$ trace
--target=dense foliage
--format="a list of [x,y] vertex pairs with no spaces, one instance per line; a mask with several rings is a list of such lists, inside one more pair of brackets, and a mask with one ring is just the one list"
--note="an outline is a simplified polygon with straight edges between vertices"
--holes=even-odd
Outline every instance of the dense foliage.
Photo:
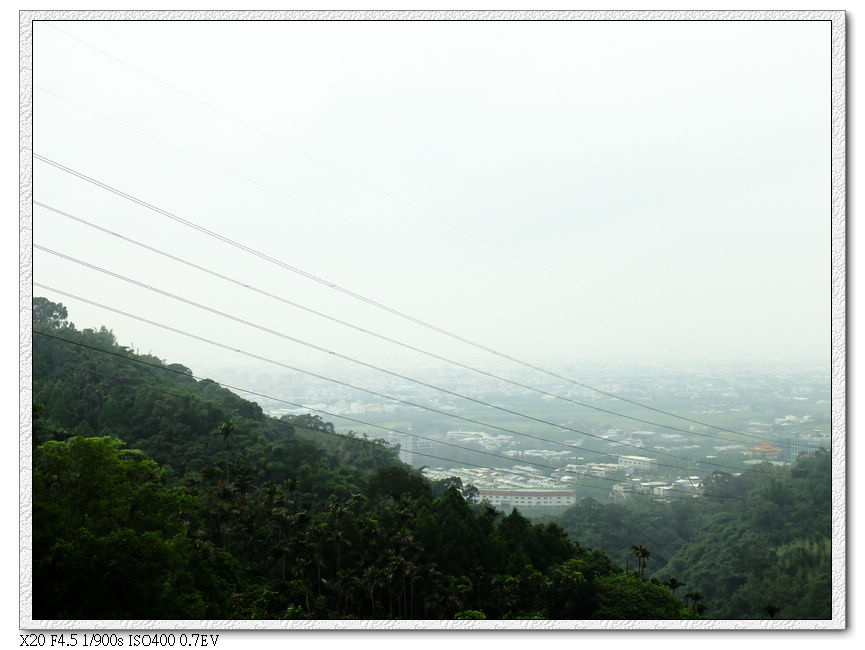
[[698,500],[678,500],[668,504],[634,498],[622,504],[600,504],[587,498],[558,519],[566,530],[587,545],[608,552],[615,561],[637,565],[632,541],[639,540],[650,552],[645,575],[666,584],[672,579],[711,618],[736,619],[759,618],[803,619],[831,619],[831,466],[829,453],[821,452],[814,455],[802,455],[792,467],[757,466],[737,477],[719,471],[705,480],[705,497]]
[[33,346],[34,441],[33,480],[33,617],[39,619],[368,618],[681,618],[695,615],[669,590],[621,569],[604,554],[573,542],[559,525],[532,523],[516,511],[506,514],[466,501],[459,484],[433,485],[397,460],[395,451],[378,441],[335,434],[331,425],[314,416],[275,419],[264,416],[260,408],[211,381],[195,379],[188,368],[118,346],[110,330],[76,330],[63,307],[38,297],[35,301]]

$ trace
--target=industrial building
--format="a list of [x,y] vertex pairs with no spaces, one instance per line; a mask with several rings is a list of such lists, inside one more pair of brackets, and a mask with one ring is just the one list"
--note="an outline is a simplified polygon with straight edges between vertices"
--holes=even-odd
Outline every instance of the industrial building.
[[480,500],[488,501],[493,506],[505,510],[509,510],[514,507],[545,507],[570,506],[576,504],[576,493],[572,491],[547,489],[513,490],[479,489]]

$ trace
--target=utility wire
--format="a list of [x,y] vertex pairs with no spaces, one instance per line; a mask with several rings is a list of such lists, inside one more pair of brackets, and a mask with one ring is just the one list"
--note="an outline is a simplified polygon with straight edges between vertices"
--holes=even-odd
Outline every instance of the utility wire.
[[[181,370],[171,368],[134,357],[107,350],[45,332],[34,328],[33,332],[42,336],[115,357],[167,372],[199,380],[211,381],[225,388],[301,408],[328,416],[341,419],[405,436],[408,436],[468,451],[511,461],[519,460],[520,464],[525,464],[553,470],[559,468],[523,459],[516,459],[413,434],[339,414],[333,413],[255,391],[238,387],[210,378],[206,378]],[[520,473],[505,468],[484,466],[465,461],[412,451],[413,454],[459,464],[485,469],[492,469],[506,473],[520,475]],[[315,432],[347,438],[347,436],[334,432],[309,429]],[[623,481],[595,475],[595,478],[619,484]],[[667,491],[692,496],[694,493],[673,489]],[[599,486],[580,484],[579,486],[607,491]],[[164,388],[163,391],[178,395],[182,394]],[[721,496],[727,499],[741,499],[742,497]],[[96,369],[86,369],[96,375]],[[71,370],[73,365],[67,365]]]
[[[521,413],[427,383],[353,358],[237,317],[176,295],[60,253],[55,252],[35,244],[34,247],[119,279],[242,324],[311,348],[316,350],[410,382],[491,408],[536,421],[543,424],[564,429],[601,440],[605,440],[596,435]],[[451,414],[451,416],[486,427],[498,428],[504,431],[543,442],[572,449],[572,445],[530,434],[502,428],[488,423],[464,418]],[[443,411],[381,393],[372,393],[395,401],[443,415],[448,415]],[[671,454],[665,454],[677,459],[698,463],[698,459],[687,459]],[[625,443],[614,443],[618,445],[627,446],[639,451],[646,451],[642,448]],[[615,457],[615,454],[586,449],[588,451]],[[678,469],[688,469],[677,466],[664,465]],[[364,389],[348,384],[353,388],[360,390]],[[717,465],[732,470],[729,466]]]
[[[420,249],[364,226],[344,217],[286,193],[281,190],[250,177],[227,168],[204,157],[181,148],[172,143],[149,134],[139,129],[41,86],[36,85],[33,87],[47,93],[60,100],[107,121],[123,127],[139,135],[147,138],[184,155],[211,166],[223,173],[228,174],[306,207],[322,215],[334,218],[352,227],[421,255],[429,259],[433,259],[428,251]],[[555,309],[573,310],[573,306],[553,303],[534,293],[529,293],[512,288],[511,293],[546,305]],[[627,331],[616,323],[595,317],[596,322],[623,332]],[[496,285],[496,279],[474,270],[474,275],[485,280],[492,285]],[[661,342],[661,346],[675,352],[690,354],[685,351]],[[454,261],[458,259],[446,252],[435,259],[439,260],[449,258]]]
[[[241,324],[356,364],[409,382],[512,415],[535,421],[542,424],[559,428],[599,440],[607,440],[600,436],[562,424],[543,419],[475,398],[410,377],[309,342],[210,307],[172,293],[47,248],[34,243],[34,248],[41,250],[118,279]],[[547,443],[571,448],[569,444],[525,433],[518,434]],[[695,463],[702,462],[692,458],[688,458],[654,449],[653,454],[666,456]],[[613,443],[645,453],[644,448],[624,442]],[[728,466],[707,461],[701,461],[711,465],[732,469]],[[492,426],[482,422],[486,426]]]
[[[136,358],[99,348],[34,329],[34,333],[63,342],[116,357],[127,361],[131,361],[163,371],[193,378],[199,381],[210,381],[224,388],[283,403],[317,413],[381,429],[387,431],[461,449],[475,453],[488,455],[512,461],[516,459],[453,444],[409,433],[308,406],[247,389],[230,385],[220,381],[152,363]],[[504,468],[479,465],[456,459],[448,458],[412,451],[413,454],[444,461],[485,469],[490,469],[523,477],[524,474]],[[344,434],[298,425],[316,434],[323,434],[351,440],[352,439],[371,444],[377,444],[376,440],[356,438]],[[558,469],[555,467],[520,459],[523,464],[528,464],[547,469]],[[184,393],[166,388],[159,388],[164,393],[185,397]],[[70,363],[59,362],[71,370],[81,371],[81,368]],[[86,368],[82,370],[93,375],[99,374],[97,369]],[[295,424],[290,422],[291,427]]]
[[[276,401],[300,408],[351,421],[356,423],[374,427],[390,432],[462,450],[485,455],[513,462],[513,458],[488,451],[484,451],[414,434],[329,412],[279,398],[246,389],[233,386],[217,381],[218,384],[232,390],[236,390],[260,397]],[[200,380],[215,380],[203,377],[151,363],[132,357],[127,356],[54,335],[34,329],[35,333],[51,338],[63,341],[85,348],[101,352],[118,358],[130,360],[168,372],[185,375]],[[531,461],[525,461],[525,464],[535,465],[540,468],[553,470],[557,467]],[[451,459],[454,462],[462,462]]]
[[[691,435],[701,436],[720,441],[737,442],[741,441],[680,428],[643,419],[606,409],[565,396],[556,394],[513,380],[477,368],[361,327],[354,324],[279,296],[169,253],[113,231],[38,201],[34,201],[34,205],[44,208],[69,219],[174,261],[272,299],[363,333],[427,356],[482,375],[528,390],[614,416]],[[739,435],[761,441],[774,438],[757,436],[743,433]]]
[[[330,211],[298,198],[279,189],[243,174],[227,168],[204,157],[188,151],[160,138],[151,135],[132,126],[62,96],[46,88],[39,86],[34,87],[72,105],[89,112],[105,120],[119,125],[145,137],[201,162],[205,163],[226,174],[234,176],[244,181],[282,197],[324,216],[338,220],[356,229],[407,249],[415,253],[428,256],[428,253],[387,235],[383,234],[356,222]],[[491,282],[490,278],[485,278]]]
[[[38,330],[32,330],[37,334],[106,354],[152,367],[156,369],[189,377],[201,381],[209,381],[228,389],[280,402],[332,417],[342,419],[425,440],[430,440],[435,443],[455,447],[476,453],[494,456],[513,461],[515,459],[452,444],[404,432],[311,407],[231,385],[212,379],[146,362],[142,360],[116,353],[61,337],[54,336]],[[378,445],[378,440],[365,438],[353,438],[349,435],[318,429],[313,429],[303,425],[297,425],[314,433],[334,436],[348,440],[352,439]],[[489,466],[479,465],[460,460],[436,456],[414,451],[410,453],[448,462],[470,465],[474,467],[490,469]],[[101,373],[95,368],[82,368],[67,362],[59,363],[70,370],[97,375]],[[183,397],[187,394],[161,387],[162,393]],[[497,466],[496,471],[522,476],[522,473]],[[554,467],[528,461],[523,464],[532,464],[545,469],[557,469]],[[378,439],[386,445],[391,444],[383,439]],[[295,423],[288,423],[294,428]]]
[[[289,401],[233,386],[212,379],[208,379],[195,375],[145,362],[132,357],[127,357],[98,348],[59,337],[53,336],[37,330],[32,330],[38,334],[107,354],[130,361],[134,361],[157,369],[180,374],[200,381],[207,380],[225,388],[281,402],[299,407],[328,416],[347,420],[400,433],[407,436],[413,435],[340,415],[294,403]],[[447,462],[485,469],[494,469],[500,472],[517,476],[525,476],[524,473],[499,467],[493,468],[486,466],[455,459],[437,456],[412,450],[412,454]],[[310,428],[303,425],[297,425],[314,433],[328,435],[348,440],[355,440],[372,444],[378,444],[376,440],[361,438],[355,438],[340,433]],[[163,393],[182,397],[186,394],[165,388],[159,388]],[[543,468],[554,469],[557,468],[524,460],[524,464],[533,464]],[[82,369],[69,363],[60,362],[67,368],[78,371]],[[82,371],[94,375],[98,374],[98,370],[86,368]],[[456,447],[481,454],[487,453],[472,448]],[[607,490],[598,486],[584,485],[589,488]],[[449,444],[441,441],[432,440],[438,444]],[[381,439],[385,445],[389,445],[388,441]],[[553,488],[535,488],[539,489],[555,489]],[[295,423],[289,423],[293,428]],[[512,460],[507,457],[501,457]]]
[[493,349],[376,301],[261,252],[234,240],[151,204],[141,199],[34,152],[33,157],[67,173],[193,229],[269,262],[377,308],[471,346],[496,356],[577,386],[662,414],[688,422],[738,435],[748,435],[741,432],[662,410],[617,394],[594,387]]
[[[573,449],[571,445],[465,417],[443,411],[407,400],[389,395],[305,370],[269,358],[245,351],[139,316],[49,286],[34,282],[34,285],[131,318],[204,342],[292,370],[341,385],[350,388],[441,415],[489,428],[493,428],[520,436]],[[453,393],[463,398],[513,414],[557,427],[609,442],[598,436],[512,411]],[[685,458],[672,454],[654,451],[655,455],[664,455],[701,465],[708,465],[738,472],[740,469],[709,461]],[[689,468],[657,462],[656,465],[690,472],[695,470]],[[619,454],[582,448],[588,452],[618,458]],[[607,444],[630,447],[642,452],[646,450],[620,441]],[[294,341],[295,339],[266,328],[259,328]],[[202,308],[222,315],[222,312],[205,307]],[[234,320],[256,327],[258,327],[241,319]],[[363,364],[375,369],[390,372],[369,364]],[[180,298],[184,302],[198,306],[197,303]],[[407,380],[426,385],[410,378],[399,376]],[[156,290],[160,293],[173,297],[172,294]],[[335,353],[323,348],[316,347],[331,354]]]
[[[401,204],[485,245],[499,251],[565,282],[570,286],[576,285],[603,298],[625,307],[635,313],[655,319],[666,325],[687,333],[684,328],[660,319],[593,287],[584,284],[557,271],[546,267],[437,215],[375,184],[369,182],[311,154],[260,128],[233,115],[160,78],[90,43],[63,30],[48,22],[48,26],[89,48],[217,114],[317,164],[332,170],[342,176],[382,194],[394,201]],[[699,358],[707,359],[698,354]]]

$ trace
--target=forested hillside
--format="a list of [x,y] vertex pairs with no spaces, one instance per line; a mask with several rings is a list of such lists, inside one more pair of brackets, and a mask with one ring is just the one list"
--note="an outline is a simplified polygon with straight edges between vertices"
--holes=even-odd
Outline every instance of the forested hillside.
[[736,477],[719,471],[705,481],[704,498],[660,503],[635,497],[622,504],[602,504],[587,498],[560,517],[559,522],[569,533],[591,547],[603,550],[615,561],[637,566],[639,546],[648,551],[645,576],[668,584],[672,579],[678,595],[686,595],[694,607],[703,610],[707,618],[736,619],[763,618],[800,619],[831,619],[831,467],[829,454],[821,451],[815,455],[802,455],[792,467],[774,467],[766,463]]
[[378,441],[334,434],[332,426],[315,417],[276,420],[265,416],[259,407],[210,380],[195,378],[189,368],[119,346],[110,330],[76,330],[63,306],[36,297],[33,312],[33,617],[37,619],[458,618],[682,618],[696,615],[668,588],[645,580],[571,538],[556,523],[534,524],[517,512],[501,513],[486,505],[468,503],[455,485],[432,484],[397,459],[395,451]]

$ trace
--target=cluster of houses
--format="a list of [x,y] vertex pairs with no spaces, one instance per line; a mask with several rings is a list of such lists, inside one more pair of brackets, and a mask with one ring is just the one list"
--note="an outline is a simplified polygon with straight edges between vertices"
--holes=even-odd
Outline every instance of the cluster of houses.
[[478,490],[478,498],[506,511],[512,507],[525,508],[553,508],[574,505],[577,501],[576,489],[567,483],[577,484],[583,477],[605,477],[618,471],[620,480],[611,486],[611,493],[613,497],[624,499],[633,494],[647,494],[659,498],[699,493],[700,479],[694,476],[680,478],[673,481],[660,481],[641,478],[657,469],[657,460],[648,456],[618,456],[618,463],[608,463],[577,465],[569,464],[553,471],[551,476],[544,476],[539,469],[527,466],[515,465],[508,469],[498,468],[483,468],[425,469],[424,473],[433,480],[455,476],[459,477],[464,485],[473,484]]
[[[478,497],[503,510],[513,507],[524,508],[545,508],[566,507],[577,503],[577,489],[586,479],[597,478],[609,480],[610,495],[617,500],[624,500],[635,494],[647,495],[659,500],[700,496],[702,479],[698,476],[682,475],[672,478],[659,473],[657,458],[637,455],[614,455],[615,462],[572,464],[566,464],[546,474],[536,467],[515,464],[510,468],[488,468],[424,469],[425,473],[432,479],[459,476],[464,485],[471,484],[478,489]],[[717,445],[713,450],[718,454],[739,454],[750,457],[744,464],[767,462],[780,463],[789,462],[799,453],[823,446],[820,441],[810,439],[788,440],[783,448],[767,442],[760,442],[750,447],[740,444]],[[480,432],[450,431],[447,438],[482,443],[484,447],[498,446],[506,442],[506,436],[493,436]],[[536,456],[547,462],[557,460],[561,463],[570,452],[536,450],[510,451],[503,452],[515,459]],[[650,432],[639,431],[630,435],[644,435],[648,441]]]

